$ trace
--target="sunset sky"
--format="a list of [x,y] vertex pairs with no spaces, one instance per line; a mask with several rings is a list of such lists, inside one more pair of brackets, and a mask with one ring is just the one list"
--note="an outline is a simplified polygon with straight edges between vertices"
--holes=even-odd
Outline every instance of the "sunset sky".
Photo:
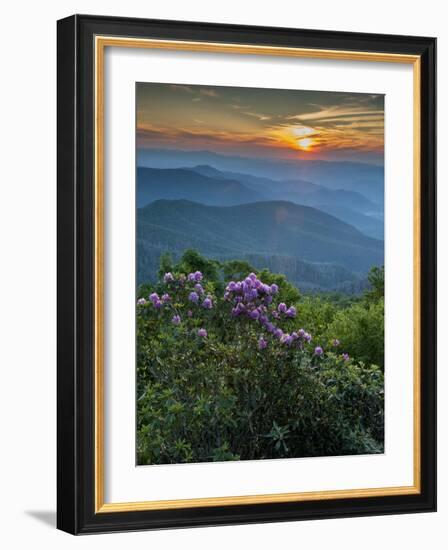
[[346,160],[383,164],[384,132],[384,96],[380,95],[339,92],[329,92],[171,84],[138,83],[136,88],[137,104],[137,148],[163,148],[189,150],[206,150],[224,154],[291,159],[307,159]]

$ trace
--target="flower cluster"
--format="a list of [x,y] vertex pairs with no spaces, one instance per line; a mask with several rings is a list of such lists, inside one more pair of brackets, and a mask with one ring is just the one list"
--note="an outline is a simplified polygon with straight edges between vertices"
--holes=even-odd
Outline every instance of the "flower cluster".
[[[227,284],[223,298],[231,307],[231,317],[236,318],[245,318],[259,326],[264,333],[258,338],[258,347],[260,351],[266,349],[269,343],[268,335],[286,347],[291,347],[302,350],[312,341],[312,335],[302,328],[288,333],[281,328],[286,326],[281,324],[297,317],[297,309],[293,306],[288,306],[285,302],[276,303],[279,293],[279,288],[277,284],[267,284],[260,280],[255,273],[251,273],[241,281],[231,281]],[[175,293],[181,289],[183,298],[190,307],[185,314],[187,318],[195,317],[194,305],[209,311],[214,308],[214,298],[206,292],[203,286],[203,274],[199,271],[187,274],[174,275],[170,272],[165,273],[163,278],[167,291],[160,295],[156,292],[151,293],[147,299],[141,298],[137,301],[137,305],[146,307],[152,305],[153,309],[160,310],[166,307],[171,313],[171,324],[175,326],[181,325],[182,319],[179,309],[175,303],[179,303],[179,294]],[[324,349],[318,344],[314,349],[313,355],[317,358],[324,356]],[[196,334],[201,338],[208,338],[207,330],[202,327],[196,330]],[[341,342],[337,339],[333,339],[330,344],[334,348],[338,348]],[[344,353],[340,357],[346,361],[350,360],[348,354]]]
[[[188,299],[195,304],[199,304],[205,309],[212,309],[213,305],[212,296],[208,295],[203,299],[204,294],[204,290],[201,284],[198,283],[194,286],[195,290],[189,293]],[[201,302],[202,299],[202,304]]]
[[191,281],[200,282],[203,278],[203,276],[201,272],[199,271],[194,272],[196,273],[190,273],[187,278],[189,280],[187,281]]
[[[176,275],[170,272],[165,273],[163,277],[163,281],[169,290],[160,295],[156,292],[152,292],[147,299],[143,298],[137,299],[137,305],[143,307],[152,305],[153,309],[160,310],[166,308],[173,313],[171,319],[171,323],[176,326],[180,325],[182,321],[181,315],[174,303],[178,301],[179,296],[176,292],[183,289],[188,292],[188,301],[207,310],[213,309],[214,304],[212,295],[206,293],[204,288],[201,283],[204,275],[199,271],[188,273],[188,277],[184,274]],[[206,337],[207,333],[205,329],[198,330],[198,336],[202,337]],[[193,317],[193,312],[190,308],[186,314],[188,318]]]
[[[296,317],[297,311],[294,306],[288,307],[284,302],[274,305],[274,299],[280,290],[277,284],[268,285],[262,282],[254,272],[239,282],[232,281],[228,283],[224,296],[225,300],[230,302],[233,306],[231,312],[233,317],[245,317],[259,324],[267,332],[287,346],[295,346],[303,349],[304,344],[311,341],[311,335],[301,328],[298,332],[287,333],[275,324],[285,319],[291,319]],[[258,344],[260,350],[265,349],[268,343],[264,337],[260,337]]]

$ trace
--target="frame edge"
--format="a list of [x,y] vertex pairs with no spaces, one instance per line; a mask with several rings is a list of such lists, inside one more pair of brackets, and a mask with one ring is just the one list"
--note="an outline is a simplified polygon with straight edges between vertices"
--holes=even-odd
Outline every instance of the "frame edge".
[[[177,24],[192,33],[199,29],[218,28],[222,32],[258,28],[216,24],[148,20],[77,15],[58,21],[58,442],[58,504],[57,525],[60,529],[73,534],[150,529],[255,523],[421,512],[436,511],[435,459],[435,413],[435,331],[435,303],[435,155],[435,39],[419,37],[405,37],[420,53],[425,70],[421,80],[422,98],[426,97],[424,116],[429,117],[422,127],[422,136],[428,137],[428,145],[421,147],[422,161],[421,175],[426,189],[422,204],[422,261],[427,266],[422,268],[422,321],[421,334],[424,341],[422,352],[428,351],[422,375],[424,405],[422,409],[423,445],[429,445],[422,472],[423,492],[411,501],[373,499],[357,506],[349,501],[335,501],[339,509],[331,505],[305,510],[299,507],[293,511],[288,505],[272,509],[268,506],[252,505],[234,508],[230,511],[217,510],[212,514],[210,509],[182,510],[170,517],[162,513],[149,514],[138,512],[95,514],[86,503],[92,495],[79,493],[90,486],[90,473],[84,470],[88,460],[82,449],[88,453],[90,445],[84,441],[87,433],[82,427],[89,421],[80,417],[88,411],[77,410],[85,403],[84,384],[88,389],[89,366],[83,364],[78,332],[85,330],[82,323],[82,307],[88,309],[92,304],[83,302],[77,292],[77,276],[82,276],[77,253],[83,246],[77,242],[76,234],[82,231],[79,209],[83,209],[78,183],[81,183],[83,164],[79,165],[80,174],[77,173],[77,160],[83,161],[81,149],[89,139],[78,135],[78,120],[81,120],[77,104],[81,99],[77,71],[84,75],[78,58],[89,54],[79,46],[83,26],[89,36],[93,28],[104,23],[118,25],[133,22],[149,26],[163,23],[166,29]],[[258,27],[267,32],[278,33],[282,28]],[[360,34],[340,32],[340,38],[356,37]],[[332,31],[304,31],[313,34],[337,34]],[[384,40],[396,40],[404,37],[384,35]],[[380,35],[363,35],[366,39],[371,36],[378,40]],[[423,318],[428,320],[429,327],[423,327]],[[81,279],[79,285],[88,285],[88,281]],[[291,32],[302,32],[297,29],[286,29]],[[83,181],[83,185],[89,186],[90,181]],[[78,138],[81,153],[77,150]]]
[[57,21],[57,439],[57,528],[72,534],[78,533],[77,494],[77,412],[76,401],[77,397],[76,332],[76,190],[77,110],[77,15]]

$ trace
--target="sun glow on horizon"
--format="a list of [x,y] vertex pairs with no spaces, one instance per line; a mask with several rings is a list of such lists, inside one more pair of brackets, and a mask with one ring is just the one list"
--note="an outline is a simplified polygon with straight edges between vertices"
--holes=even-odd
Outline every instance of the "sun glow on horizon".
[[226,154],[233,153],[264,156],[268,154],[280,158],[376,158],[382,155],[384,144],[384,100],[380,95],[348,94],[337,92],[316,92],[296,90],[279,90],[188,85],[144,83],[138,86],[137,138],[139,147],[169,147],[190,150],[209,150]]
[[312,138],[302,138],[297,141],[297,144],[301,150],[308,151],[310,151],[315,142]]
[[270,132],[277,142],[278,145],[286,149],[305,152],[315,151],[319,144],[319,132],[314,128],[308,126],[298,125],[285,125]]
[[292,135],[293,134],[298,137],[305,137],[310,136],[316,133],[316,132],[313,128],[305,126],[300,126],[296,127],[291,128]]

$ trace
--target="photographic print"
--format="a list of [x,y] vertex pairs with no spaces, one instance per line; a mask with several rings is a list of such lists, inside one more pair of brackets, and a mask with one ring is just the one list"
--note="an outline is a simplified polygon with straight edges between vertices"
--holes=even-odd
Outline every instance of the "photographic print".
[[352,455],[384,453],[384,95],[337,92],[222,87],[176,84],[136,83],[136,105],[137,355],[137,465]]

